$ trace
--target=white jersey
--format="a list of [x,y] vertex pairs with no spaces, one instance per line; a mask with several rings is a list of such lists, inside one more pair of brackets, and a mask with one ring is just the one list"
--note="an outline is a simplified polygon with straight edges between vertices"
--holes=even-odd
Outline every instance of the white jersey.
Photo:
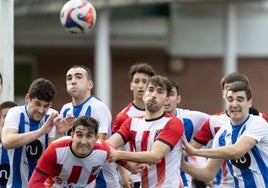
[[[71,102],[64,105],[61,110],[60,113],[63,117],[67,117],[69,115],[73,115],[71,116],[78,117],[84,115],[90,116],[98,120],[99,124],[99,129],[98,133],[102,133],[106,134],[106,139],[108,139],[111,135],[111,126],[112,120],[110,111],[106,104],[105,104],[101,101],[93,96],[91,96],[87,99],[82,104],[75,106],[71,103]],[[111,188],[120,187],[119,178],[115,163],[108,163],[103,166],[103,167],[97,178],[97,183],[99,182],[98,180],[100,180],[105,186],[103,187]]]
[[[209,115],[205,113],[197,111],[193,111],[186,109],[176,108],[176,117],[182,119],[184,126],[185,131],[185,135],[188,141],[190,141],[201,128],[203,124],[209,117]],[[185,187],[189,188],[192,187],[192,180],[191,176],[182,171],[181,172],[181,176],[184,186]],[[187,157],[186,160],[191,162],[192,157]]]
[[[8,155],[10,163],[10,167],[11,171],[10,176],[8,180],[7,187],[28,187],[28,181],[41,155],[48,145],[48,138],[55,136],[55,128],[53,128],[51,132],[40,137],[34,141],[24,146],[18,148],[12,149],[8,149]],[[19,106],[12,108],[8,111],[3,129],[10,128],[16,129],[20,133],[24,133],[37,130],[44,124],[46,120],[52,112],[57,112],[53,109],[49,109],[44,117],[40,121],[36,121],[29,118],[28,113],[28,105]]]
[[262,117],[258,116],[249,115],[245,121],[239,125],[234,126],[229,123],[224,124],[220,129],[215,136],[213,143],[213,148],[218,147],[234,144],[240,137],[245,136],[250,137],[256,140],[257,144],[247,153],[239,159],[235,160],[227,160],[227,165],[234,178],[235,186],[237,188],[255,188],[268,188],[268,153],[267,155],[268,147],[268,125],[266,121]]
[[155,164],[150,165],[150,170],[147,169],[143,170],[141,177],[142,177],[141,186],[147,188],[154,188],[158,187],[165,188],[176,188],[183,187],[180,176],[180,168],[182,152],[182,144],[181,137],[184,132],[184,128],[182,122],[179,118],[176,118],[172,115],[167,113],[160,117],[150,120],[146,120],[144,116],[142,117],[136,117],[130,118],[125,121],[120,128],[118,132],[122,137],[125,142],[130,142],[135,147],[135,151],[151,151],[153,143],[157,140],[163,142],[169,146],[171,151],[164,157],[160,161]]
[[74,106],[71,102],[64,105],[61,110],[60,113],[63,117],[66,117],[70,115],[77,117],[84,115],[86,115],[94,118],[99,121],[99,133],[103,133],[106,134],[106,138],[104,139],[108,139],[111,135],[111,122],[112,120],[110,111],[106,104],[103,103],[103,102],[96,98],[92,96],[91,95],[88,99],[81,104],[76,106]]

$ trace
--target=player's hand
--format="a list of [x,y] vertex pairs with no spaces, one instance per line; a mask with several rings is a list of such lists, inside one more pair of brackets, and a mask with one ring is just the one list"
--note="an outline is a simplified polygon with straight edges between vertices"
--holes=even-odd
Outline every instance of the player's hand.
[[139,163],[129,162],[127,163],[129,167],[128,168],[129,171],[134,174],[140,173],[144,170],[146,169],[149,170],[152,168],[147,164],[143,163]]
[[134,187],[134,183],[131,176],[126,172],[122,174],[120,174],[121,176],[121,186],[124,188],[133,188]]
[[66,118],[62,118],[60,117],[56,119],[55,120],[56,130],[56,134],[63,134],[72,128],[75,117],[71,116],[67,116]]
[[197,149],[194,148],[187,140],[184,134],[181,138],[182,140],[182,147],[185,153],[182,155],[187,156],[195,155],[197,153],[195,153]]
[[53,113],[52,112],[46,121],[43,125],[39,130],[42,134],[43,135],[49,133],[54,126],[54,121],[59,115],[58,113],[54,112]]

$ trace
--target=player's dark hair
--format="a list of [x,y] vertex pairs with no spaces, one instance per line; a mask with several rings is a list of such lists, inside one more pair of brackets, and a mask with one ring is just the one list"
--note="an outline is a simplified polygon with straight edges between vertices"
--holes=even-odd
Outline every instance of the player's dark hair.
[[170,81],[165,77],[160,75],[156,75],[150,78],[149,79],[147,84],[147,88],[149,84],[152,84],[154,86],[158,86],[165,89],[167,92],[167,96],[171,96],[170,95],[172,89],[172,85]]
[[249,84],[249,79],[245,75],[238,72],[233,72],[231,73],[230,73],[226,75],[222,78],[220,84],[221,82],[222,89],[224,89],[224,85],[227,83],[232,83],[236,81],[242,81],[246,83],[247,84]]
[[177,94],[177,96],[180,95],[179,85],[176,81],[172,80],[170,80],[172,87],[175,87]]
[[138,63],[134,65],[131,66],[129,73],[129,77],[132,81],[134,75],[137,73],[143,73],[149,76],[150,77],[154,76],[156,74],[152,66],[144,62],[139,62],[141,63]]
[[95,135],[99,134],[98,133],[99,126],[99,122],[94,118],[89,116],[83,115],[85,116],[81,116],[76,119],[73,124],[72,131],[73,132],[75,132],[75,129],[79,126],[81,125],[87,128],[89,129],[87,130],[92,130]]
[[53,102],[54,98],[56,94],[56,90],[54,85],[48,80],[43,78],[39,78],[35,80],[34,80],[30,86],[28,90],[28,91],[30,98],[31,99],[36,98],[39,100],[43,100],[47,102]]
[[7,108],[11,108],[19,105],[15,102],[13,101],[6,101],[0,104],[0,116],[1,118],[1,113],[3,109]]
[[237,92],[241,91],[245,91],[247,99],[248,100],[252,98],[252,92],[251,88],[246,82],[242,81],[235,81],[237,82],[233,82],[228,88],[226,93],[227,95],[228,91]]
[[86,70],[87,74],[88,81],[89,80],[93,80],[93,76],[91,71],[88,67],[81,65],[75,65],[69,69],[80,68],[81,68],[85,70]]

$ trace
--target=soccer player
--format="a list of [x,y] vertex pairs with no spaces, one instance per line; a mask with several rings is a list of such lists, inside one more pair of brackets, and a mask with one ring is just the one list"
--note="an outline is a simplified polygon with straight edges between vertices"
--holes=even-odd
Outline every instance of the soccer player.
[[[104,140],[111,136],[112,131],[111,126],[112,122],[111,113],[107,105],[92,95],[91,91],[92,91],[94,84],[91,71],[85,66],[75,65],[68,70],[66,74],[66,85],[68,94],[72,97],[72,102],[67,103],[61,108],[60,114],[64,117],[72,116],[77,117],[84,115],[90,116],[96,119],[99,123],[99,133],[98,131],[99,138]],[[115,163],[109,163],[104,165],[102,169],[97,178],[97,188],[109,188],[120,187],[119,176],[116,167]]]
[[[205,122],[201,129],[194,137],[191,141],[190,143],[196,148],[200,148],[204,146],[209,147],[211,147],[211,143],[215,135],[220,128],[223,123],[231,121],[229,116],[228,111],[224,111],[226,112],[221,112],[213,115]],[[221,79],[220,83],[222,87],[222,95],[224,100],[226,96],[226,91],[230,85],[236,81],[241,81],[247,84],[249,84],[249,82],[248,78],[244,75],[238,72],[233,72],[226,75]],[[217,175],[213,183],[216,187],[216,185],[220,185],[220,187],[224,187],[228,188],[233,186],[233,178],[230,171],[228,169],[225,162],[224,162],[221,169]],[[263,113],[259,113],[256,109],[251,106],[249,109],[249,112],[254,114],[255,115],[259,115],[265,119],[267,120],[267,116]]]
[[181,120],[169,113],[165,113],[164,108],[164,104],[169,98],[172,86],[169,80],[162,76],[158,75],[149,78],[143,98],[145,105],[145,115],[143,116],[128,118],[121,126],[119,130],[110,137],[107,141],[116,148],[123,146],[126,142],[130,142],[133,146],[136,152],[122,151],[114,151],[109,159],[113,161],[118,160],[124,160],[142,163],[149,163],[151,170],[145,169],[141,174],[141,187],[151,188],[160,187],[183,187],[180,176],[180,167],[182,151],[181,138],[184,132],[184,128]]
[[95,180],[102,167],[107,160],[110,154],[110,146],[104,141],[98,139],[98,132],[99,124],[97,120],[88,116],[80,116],[75,121],[73,125],[71,135],[63,137],[50,144],[41,157],[29,181],[29,188],[64,187],[72,187],[95,188]]
[[[146,85],[149,78],[155,75],[155,71],[153,69],[150,65],[146,63],[141,62],[131,66],[129,72],[129,77],[131,80],[130,85],[130,89],[133,93],[133,101],[126,106],[120,113],[118,113],[114,120],[112,128],[112,132],[114,133],[118,130],[119,130],[123,122],[130,117],[145,115],[145,105],[143,99],[143,95],[146,89]],[[129,177],[129,173],[124,170],[126,169],[119,166],[118,165],[119,172],[120,170],[121,180],[121,185],[125,187],[126,188],[132,186],[134,186],[134,188],[139,188],[141,179],[139,174],[131,174],[131,177]],[[133,147],[131,149],[128,142],[124,147],[124,150],[130,151]]]
[[230,121],[221,126],[221,127],[216,134],[213,141],[213,149],[196,149],[189,144],[185,138],[183,138],[185,151],[190,155],[196,155],[210,158],[209,159],[204,167],[198,167],[182,161],[181,169],[198,179],[207,182],[213,179],[224,160],[227,160],[227,165],[234,179],[233,187],[241,188],[256,187],[268,187],[268,178],[267,174],[268,170],[268,163],[267,165],[268,156],[267,152],[268,148],[268,124],[262,117],[249,114],[249,108],[252,104],[252,92],[250,87],[246,82],[237,81],[228,87],[225,100],[228,114],[230,117]]
[[6,101],[0,104],[0,173],[0,188],[6,188],[7,181],[10,174],[10,167],[7,151],[2,145],[1,138],[2,127],[3,127],[6,115],[9,109],[18,105],[18,104],[12,101]]
[[[208,114],[202,112],[179,108],[177,107],[180,103],[181,101],[181,97],[178,83],[172,80],[171,79],[172,89],[169,97],[170,101],[169,99],[165,104],[165,111],[169,113],[171,113],[182,120],[183,122],[184,127],[185,131],[185,135],[188,141],[190,141],[193,137],[201,128],[205,121],[209,118]],[[192,178],[187,174],[185,174],[182,170],[181,172],[181,176],[185,188],[189,188],[192,187]],[[191,160],[189,156],[186,160]]]
[[51,108],[56,91],[54,85],[48,80],[43,78],[35,79],[30,86],[28,92],[25,97],[27,104],[20,106],[13,107],[8,111],[2,131],[2,143],[5,148],[8,149],[8,155],[10,163],[10,170],[11,168],[10,176],[8,180],[7,187],[19,187],[23,188],[28,187],[28,181],[33,171],[38,160],[47,146],[55,139],[63,136],[67,129],[69,129],[73,120],[73,117],[69,117],[65,119],[58,117],[58,112]]

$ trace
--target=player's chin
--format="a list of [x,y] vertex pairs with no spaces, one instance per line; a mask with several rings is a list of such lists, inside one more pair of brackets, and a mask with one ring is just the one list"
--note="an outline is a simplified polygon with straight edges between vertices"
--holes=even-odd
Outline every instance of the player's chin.
[[90,150],[85,150],[87,151],[84,150],[82,151],[80,151],[76,153],[79,157],[85,157],[89,155],[90,154]]

